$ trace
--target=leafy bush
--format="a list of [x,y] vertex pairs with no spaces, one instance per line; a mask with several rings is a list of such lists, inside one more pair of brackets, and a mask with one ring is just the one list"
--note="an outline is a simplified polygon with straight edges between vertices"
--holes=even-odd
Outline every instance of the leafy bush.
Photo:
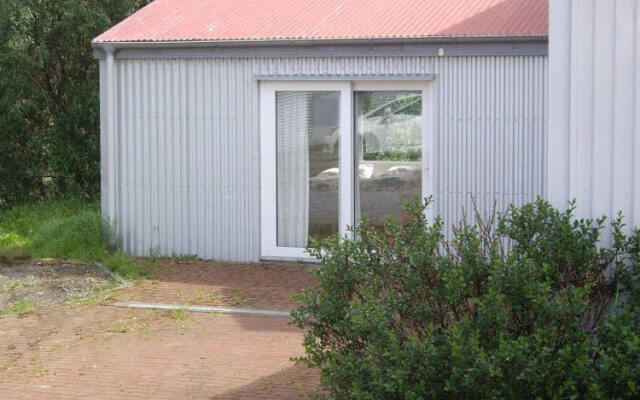
[[605,220],[575,219],[573,206],[564,213],[542,200],[517,208],[512,207],[495,225],[478,217],[476,225],[458,225],[451,241],[444,241],[442,220],[427,223],[422,204],[407,205],[414,219],[403,226],[392,220],[381,230],[364,221],[352,233],[357,240],[333,238],[313,244],[309,251],[323,263],[315,275],[318,285],[298,296],[304,305],[292,313],[295,324],[308,330],[304,340],[307,355],[297,360],[321,370],[321,380],[328,397],[338,399],[542,399],[576,398],[593,399],[631,399],[640,397],[640,300],[638,282],[634,279],[640,264],[640,230],[625,236],[621,216],[611,223],[611,245],[602,247]]

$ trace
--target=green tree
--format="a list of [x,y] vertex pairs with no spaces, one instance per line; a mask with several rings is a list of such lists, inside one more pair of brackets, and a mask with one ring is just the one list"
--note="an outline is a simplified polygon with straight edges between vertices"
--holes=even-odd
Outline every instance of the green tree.
[[149,0],[2,0],[0,7],[0,206],[14,204],[30,199],[73,192],[80,192],[91,198],[99,192],[99,121],[98,64],[93,58],[90,42],[96,36],[144,5]]

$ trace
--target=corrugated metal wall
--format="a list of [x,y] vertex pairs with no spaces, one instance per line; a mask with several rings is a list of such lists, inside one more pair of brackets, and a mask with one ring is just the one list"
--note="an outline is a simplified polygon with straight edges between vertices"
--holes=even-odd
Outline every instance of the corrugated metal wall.
[[461,220],[463,208],[469,216],[473,214],[473,198],[480,211],[490,212],[495,204],[498,210],[505,210],[510,203],[522,204],[545,194],[545,157],[547,121],[547,57],[472,57],[468,58],[445,58],[437,61],[439,119],[437,156],[438,166],[436,188],[437,210],[449,224]]
[[[547,105],[547,56],[501,56],[497,57],[352,57],[176,59],[120,59],[115,61],[116,111],[115,221],[125,249],[138,255],[159,254],[191,254],[208,259],[235,261],[257,261],[260,255],[258,86],[254,75],[329,74],[409,74],[436,73],[438,130],[436,192],[436,207],[448,223],[460,219],[462,207],[470,207],[471,196],[476,197],[481,207],[490,206],[495,198],[502,209],[510,202],[521,203],[544,194]],[[103,202],[109,199],[103,189]]]
[[550,4],[550,100],[549,187],[550,198],[557,206],[564,206],[569,199],[577,199],[580,214],[586,216],[613,215],[622,209],[627,218],[628,225],[640,227],[640,0],[552,0]]

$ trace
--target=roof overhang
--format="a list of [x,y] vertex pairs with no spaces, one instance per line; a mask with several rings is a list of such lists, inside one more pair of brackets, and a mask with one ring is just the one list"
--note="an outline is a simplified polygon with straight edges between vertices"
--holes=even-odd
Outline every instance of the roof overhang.
[[332,39],[245,40],[215,41],[168,41],[92,42],[95,57],[99,59],[104,58],[106,52],[113,52],[116,58],[199,58],[222,57],[317,56],[386,56],[390,55],[407,56],[472,56],[505,55],[548,55],[548,35],[536,35],[534,36],[477,36],[455,37],[390,38]]

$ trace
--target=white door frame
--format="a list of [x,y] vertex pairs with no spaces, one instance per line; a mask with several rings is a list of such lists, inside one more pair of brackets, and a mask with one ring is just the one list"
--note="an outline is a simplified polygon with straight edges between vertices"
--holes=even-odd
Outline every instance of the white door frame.
[[422,141],[423,160],[422,169],[422,194],[425,198],[433,193],[434,181],[430,174],[434,170],[435,120],[435,108],[433,81],[420,80],[402,81],[387,80],[383,81],[351,81],[341,80],[335,81],[301,80],[297,81],[261,80],[259,85],[260,113],[261,194],[261,258],[266,259],[309,261],[314,259],[302,248],[277,247],[276,166],[277,151],[276,142],[276,91],[340,91],[340,114],[339,118],[340,144],[339,226],[341,235],[348,235],[348,227],[355,225],[355,214],[354,191],[355,179],[354,96],[353,91],[384,90],[421,90],[423,112]]

